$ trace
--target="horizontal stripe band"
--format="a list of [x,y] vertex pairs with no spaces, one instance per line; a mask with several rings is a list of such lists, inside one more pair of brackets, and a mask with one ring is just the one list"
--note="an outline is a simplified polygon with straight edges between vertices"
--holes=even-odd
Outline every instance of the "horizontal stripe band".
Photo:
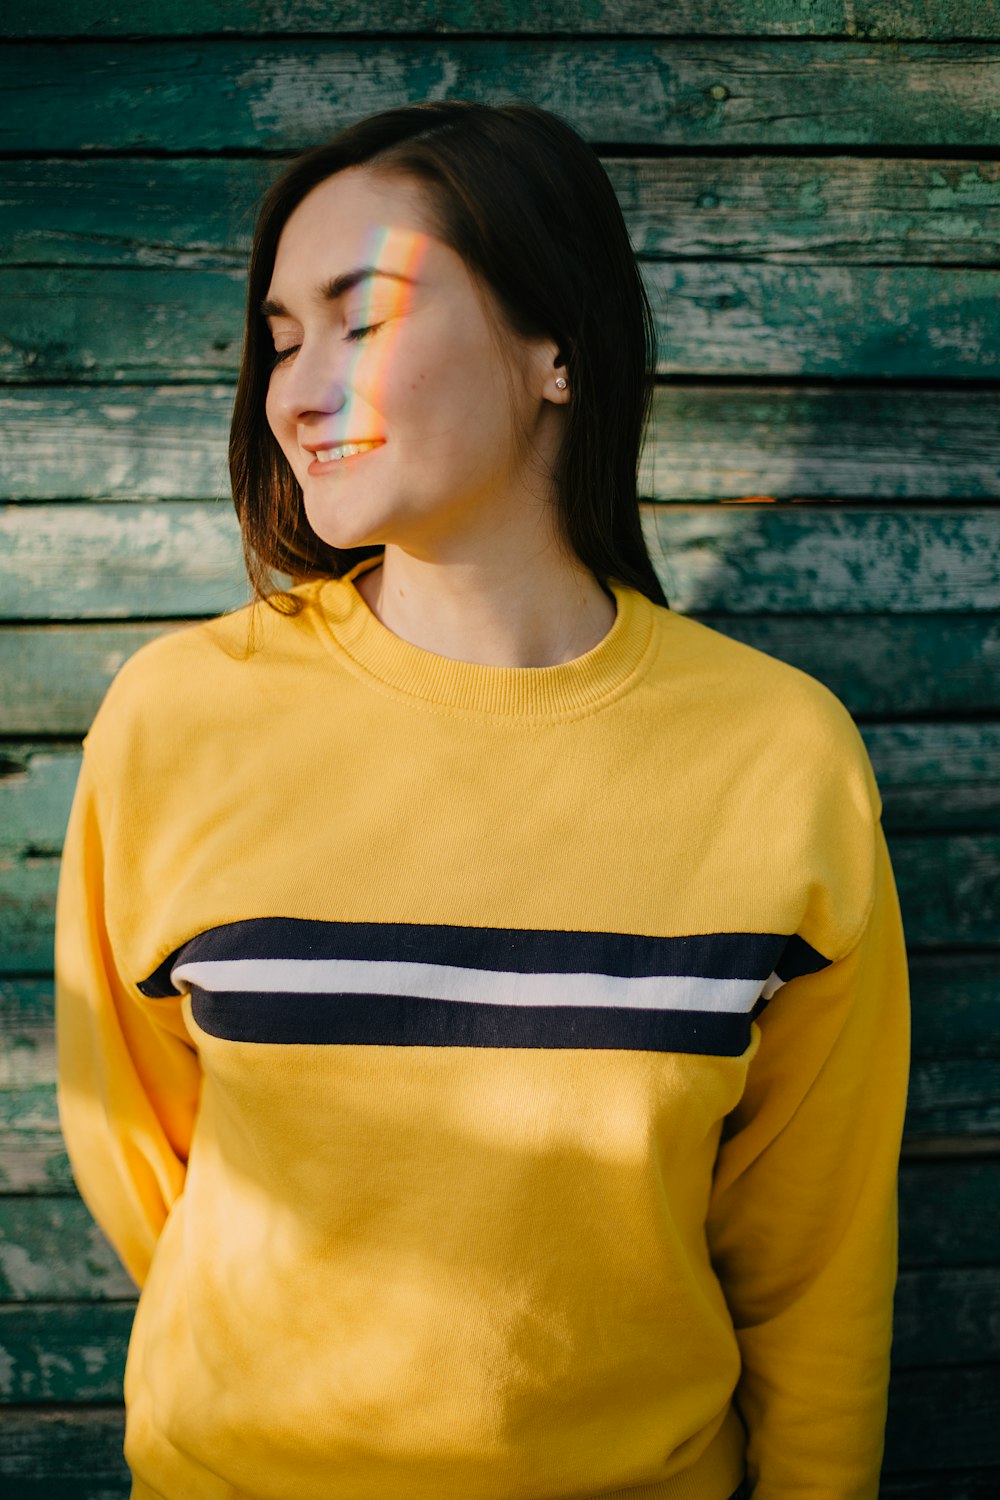
[[260,960],[348,960],[432,965],[442,968],[529,974],[603,975],[631,979],[666,976],[755,981],[759,989],[774,974],[781,982],[825,967],[830,961],[796,935],[725,932],[668,937],[588,931],[497,928],[423,924],[326,921],[282,917],[264,917],[222,924],[197,934],[171,952],[137,988],[151,998],[180,994],[170,975],[179,963]]
[[192,990],[191,1011],[198,1028],[214,1037],[234,1042],[325,1045],[458,1046],[500,1048],[618,1049],[680,1052],[720,1056],[740,1056],[750,1043],[750,1017],[744,1014],[614,1008],[480,1005],[393,996],[293,994],[234,992],[224,995]]
[[280,994],[291,992],[336,995],[346,992],[380,997],[395,996],[507,1006],[608,1007],[749,1013],[762,992],[760,980],[707,979],[699,976],[644,976],[629,978],[590,973],[544,973],[500,972],[417,963],[359,960],[246,959],[182,961],[170,971],[174,986],[194,986],[216,993],[253,991]]

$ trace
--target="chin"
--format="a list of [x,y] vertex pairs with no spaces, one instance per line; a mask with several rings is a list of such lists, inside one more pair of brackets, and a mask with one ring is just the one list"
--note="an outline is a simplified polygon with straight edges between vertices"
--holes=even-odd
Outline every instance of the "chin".
[[336,518],[314,516],[306,508],[306,518],[311,529],[318,538],[329,546],[341,549],[386,545],[384,536],[351,524],[349,518],[345,518],[338,524]]

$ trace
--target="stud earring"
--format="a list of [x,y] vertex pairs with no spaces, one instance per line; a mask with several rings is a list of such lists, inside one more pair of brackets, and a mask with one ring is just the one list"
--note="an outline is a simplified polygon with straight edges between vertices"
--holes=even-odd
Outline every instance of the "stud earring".
[[555,382],[557,388],[561,389],[565,389],[567,385],[567,381],[562,377],[558,377]]

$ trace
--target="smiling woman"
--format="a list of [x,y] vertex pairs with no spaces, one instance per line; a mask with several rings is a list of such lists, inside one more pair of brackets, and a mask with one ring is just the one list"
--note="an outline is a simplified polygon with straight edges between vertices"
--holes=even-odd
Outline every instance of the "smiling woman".
[[[909,1011],[905,947],[877,788],[862,738],[843,705],[813,678],[669,609],[642,542],[635,474],[655,361],[648,306],[617,201],[593,150],[542,109],[448,101],[375,115],[292,163],[265,196],[254,239],[230,460],[254,603],[144,645],[119,671],[90,727],[64,847],[55,923],[60,1118],[80,1191],[141,1289],[124,1380],[133,1500],[620,1500],[876,1500],[883,1440],[896,1261],[896,1176],[907,1081]],[[261,649],[245,649],[261,601]]]
[[261,206],[250,263],[244,354],[233,419],[229,464],[255,596],[294,610],[297,599],[270,590],[268,568],[301,579],[314,569],[336,577],[378,549],[383,561],[362,587],[381,619],[401,637],[457,658],[514,665],[548,665],[580,655],[606,633],[614,616],[611,576],[666,604],[643,539],[636,494],[638,454],[651,395],[656,346],[653,319],[614,192],[593,150],[560,119],[526,104],[495,108],[457,101],[384,112],[300,157],[272,187]]

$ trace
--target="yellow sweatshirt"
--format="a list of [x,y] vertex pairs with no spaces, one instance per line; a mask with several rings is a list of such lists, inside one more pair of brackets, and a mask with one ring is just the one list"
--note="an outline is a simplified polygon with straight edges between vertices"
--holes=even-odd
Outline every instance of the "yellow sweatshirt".
[[557,666],[513,669],[451,660],[403,641],[379,622],[353,583],[377,558],[295,587],[307,606],[297,618],[260,609],[257,650],[246,653],[247,608],[172,632],[139,649],[116,674],[87,736],[60,869],[55,945],[60,1119],[81,1194],[141,1289],[125,1374],[126,1454],[139,1500],[726,1500],[747,1470],[756,1500],[875,1500],[882,1452],[896,1259],[896,1176],[909,1063],[908,990],[902,926],[871,764],[847,709],[816,679],[615,584],[616,621],[587,654]]

